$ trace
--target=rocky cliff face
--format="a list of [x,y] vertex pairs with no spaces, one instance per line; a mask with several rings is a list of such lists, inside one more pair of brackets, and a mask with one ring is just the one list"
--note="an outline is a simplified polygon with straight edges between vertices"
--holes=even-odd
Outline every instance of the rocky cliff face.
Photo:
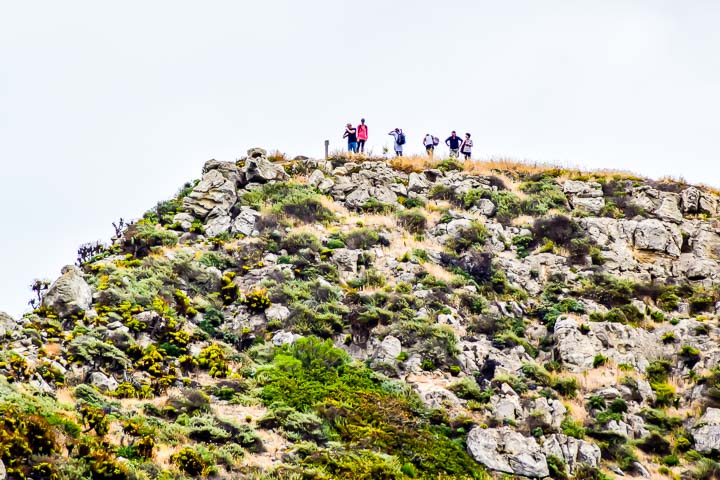
[[67,267],[42,295],[37,310],[17,320],[0,313],[3,348],[0,387],[0,456],[10,478],[457,478],[518,477],[541,478],[609,478],[613,476],[712,478],[720,445],[720,379],[717,316],[720,276],[717,195],[708,189],[623,175],[585,173],[521,166],[461,165],[448,160],[430,164],[417,159],[307,159],[275,163],[259,148],[238,162],[207,161],[200,180],[185,186],[176,198],[158,204],[142,219],[119,230],[110,246],[83,248],[77,266]]

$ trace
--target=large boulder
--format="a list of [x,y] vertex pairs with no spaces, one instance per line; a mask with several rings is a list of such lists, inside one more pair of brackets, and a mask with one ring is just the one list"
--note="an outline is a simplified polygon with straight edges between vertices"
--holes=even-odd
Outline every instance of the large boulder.
[[18,324],[13,317],[8,314],[4,312],[0,311],[0,338],[4,338],[8,333],[17,329],[18,328]]
[[89,379],[90,384],[95,386],[101,391],[106,392],[110,392],[115,391],[118,387],[118,382],[112,377],[108,376],[101,372],[91,372]]
[[231,232],[238,233],[248,236],[252,235],[255,231],[255,225],[258,219],[262,216],[258,211],[246,206],[241,206],[240,210],[231,227]]
[[603,196],[602,186],[597,182],[586,182],[582,181],[568,180],[563,185],[563,191],[566,195],[570,204],[573,208],[580,208],[592,213],[597,213],[605,206],[605,202]]
[[570,473],[574,473],[577,468],[582,464],[594,467],[598,467],[601,457],[601,453],[600,449],[596,444],[587,442],[561,434],[554,434],[547,437],[542,447],[543,452],[548,456],[554,456],[563,460],[568,467]]
[[533,478],[542,478],[549,475],[546,458],[534,438],[526,437],[509,427],[504,427],[495,429],[475,427],[469,433],[466,441],[468,453],[477,461],[491,470]]
[[716,408],[708,408],[692,430],[692,433],[695,440],[695,450],[703,454],[720,453],[720,409]]
[[650,250],[668,254],[674,256],[679,256],[681,252],[682,240],[682,235],[678,227],[674,225],[666,223],[656,219],[646,219],[637,223],[634,233],[634,244],[636,248],[644,250]]
[[245,181],[250,182],[265,183],[276,180],[281,181],[287,180],[289,176],[282,167],[271,162],[266,158],[264,150],[255,148],[248,150],[248,156],[245,161],[244,171],[245,175]]
[[66,266],[61,270],[62,274],[49,288],[42,300],[42,305],[52,309],[62,318],[78,313],[84,312],[90,308],[92,301],[92,292],[91,288],[84,279],[79,268],[73,265]]
[[212,212],[229,212],[231,208],[237,201],[237,192],[236,188],[237,184],[235,178],[231,175],[224,176],[222,170],[218,169],[213,169],[204,174],[200,182],[195,186],[190,194],[183,199],[184,208],[191,213],[197,218],[203,220]]

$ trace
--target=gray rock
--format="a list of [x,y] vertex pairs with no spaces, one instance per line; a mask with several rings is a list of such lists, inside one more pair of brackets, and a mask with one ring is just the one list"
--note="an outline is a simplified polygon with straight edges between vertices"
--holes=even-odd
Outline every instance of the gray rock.
[[236,187],[236,180],[230,180],[224,176],[221,171],[216,168],[207,172],[195,187],[190,194],[183,199],[184,208],[190,212],[197,218],[204,220],[212,210],[228,212],[237,200]]
[[666,253],[673,256],[679,256],[682,243],[682,236],[679,229],[674,225],[667,224],[655,219],[647,219],[638,222],[633,234],[634,238],[634,244],[638,249],[651,250]]
[[698,421],[695,427],[693,427],[692,432],[695,442],[695,448],[699,453],[708,454],[714,451],[720,452],[720,409],[711,407],[707,409],[703,415]]
[[264,311],[265,315],[268,321],[285,321],[290,315],[290,311],[287,307],[283,305],[273,304]]
[[402,346],[400,341],[398,338],[389,335],[384,338],[380,345],[381,350],[383,355],[384,356],[390,359],[396,359],[400,354],[402,350]]
[[588,212],[598,214],[596,213],[600,212],[605,205],[605,200],[601,197],[573,197],[571,201],[572,208],[580,208]]
[[0,339],[4,338],[7,335],[11,332],[17,330],[19,325],[15,320],[15,319],[8,314],[4,312],[0,311]]
[[694,187],[689,187],[681,192],[680,197],[681,202],[680,202],[682,211],[686,213],[697,213],[699,210],[699,203],[702,192],[698,188]]
[[333,180],[329,178],[325,178],[319,183],[317,187],[319,191],[325,194],[329,193],[332,189],[335,184]]
[[683,217],[678,205],[678,199],[673,195],[666,195],[661,200],[659,207],[653,212],[660,220],[667,221],[679,224],[683,222]]
[[84,311],[89,309],[92,302],[92,290],[83,277],[80,269],[75,266],[70,265],[65,267],[61,270],[62,274],[49,288],[42,300],[42,305],[51,308],[62,318]]
[[495,429],[475,427],[469,432],[466,442],[468,451],[473,458],[491,470],[534,478],[541,478],[549,475],[546,458],[534,438],[526,437],[512,429],[507,427]]
[[186,232],[189,231],[192,226],[193,220],[194,222],[194,217],[190,214],[186,212],[182,212],[177,214],[173,218],[173,222],[179,224],[181,229]]
[[482,198],[476,202],[477,212],[482,215],[489,217],[493,216],[496,212],[496,207],[494,203],[488,199]]
[[231,228],[231,232],[249,236],[253,234],[255,230],[255,225],[257,220],[261,215],[258,211],[246,206],[242,206],[237,216],[233,222]]
[[101,372],[92,372],[89,378],[89,382],[93,385],[97,387],[102,391],[115,391],[118,386],[118,382],[113,378],[106,375]]
[[300,336],[292,333],[292,332],[283,331],[279,331],[273,336],[272,341],[273,345],[280,346],[294,343]]
[[232,221],[230,215],[222,215],[215,217],[208,220],[204,226],[205,234],[209,237],[214,237],[229,231],[231,227]]
[[361,253],[359,250],[352,250],[343,248],[333,250],[333,254],[330,258],[331,262],[337,266],[340,280],[345,281],[358,273],[358,269],[357,265],[359,257]]
[[431,183],[418,173],[413,172],[409,174],[408,185],[408,192],[425,193],[430,187]]
[[281,181],[287,180],[289,176],[282,167],[271,162],[263,156],[249,156],[245,162],[244,171],[247,182],[252,182],[265,183],[276,180]]
[[323,181],[325,177],[322,171],[318,170],[315,170],[310,176],[307,181],[308,185],[313,186],[311,187],[316,187]]
[[574,473],[578,466],[584,464],[593,467],[598,467],[601,459],[601,453],[600,449],[597,445],[581,440],[561,434],[554,434],[547,437],[542,447],[543,452],[548,456],[552,455],[564,460],[570,473]]
[[567,180],[562,185],[563,192],[568,195],[578,196],[588,198],[603,197],[602,185],[597,182],[587,182],[583,181]]
[[7,471],[3,461],[1,459],[0,462],[0,480],[6,480],[7,476]]

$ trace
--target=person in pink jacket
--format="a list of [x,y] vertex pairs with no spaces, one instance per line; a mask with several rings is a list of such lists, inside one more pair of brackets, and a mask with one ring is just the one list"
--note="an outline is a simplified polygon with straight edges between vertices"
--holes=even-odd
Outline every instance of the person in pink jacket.
[[365,122],[365,118],[361,118],[361,124],[357,128],[358,152],[364,153],[364,146],[368,137],[368,128]]

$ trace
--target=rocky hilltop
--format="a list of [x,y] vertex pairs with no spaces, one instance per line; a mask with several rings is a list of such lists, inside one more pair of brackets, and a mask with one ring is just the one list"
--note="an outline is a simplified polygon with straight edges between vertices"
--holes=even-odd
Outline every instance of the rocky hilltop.
[[18,319],[0,313],[0,478],[31,479],[222,478],[254,479],[553,478],[602,479],[626,477],[708,479],[720,476],[720,379],[717,312],[720,307],[720,237],[717,193],[709,188],[609,172],[582,172],[504,162],[484,163],[353,157],[283,159],[256,148],[238,162],[207,161],[200,180],[186,184],[175,198],[157,204],[135,223],[118,222],[112,243],[82,245],[76,265],[66,267],[54,282],[35,282],[34,311]]

